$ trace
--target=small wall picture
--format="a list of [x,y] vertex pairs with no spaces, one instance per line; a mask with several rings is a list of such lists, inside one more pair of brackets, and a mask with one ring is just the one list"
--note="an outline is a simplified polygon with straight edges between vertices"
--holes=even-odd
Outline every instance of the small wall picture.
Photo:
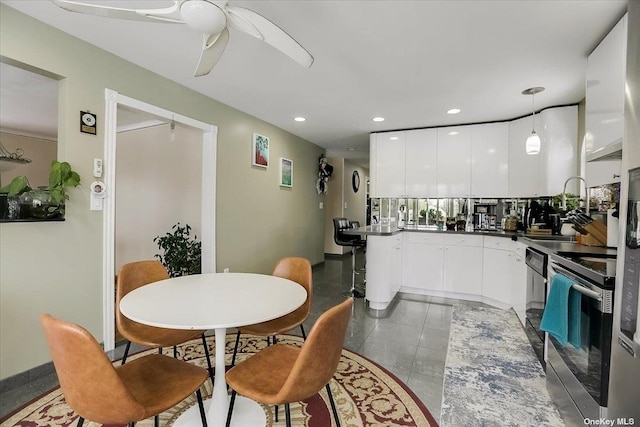
[[293,161],[289,159],[281,158],[280,161],[280,186],[288,187],[292,187],[293,181]]
[[252,148],[252,165],[267,168],[269,165],[269,138],[265,136],[254,133],[253,135]]

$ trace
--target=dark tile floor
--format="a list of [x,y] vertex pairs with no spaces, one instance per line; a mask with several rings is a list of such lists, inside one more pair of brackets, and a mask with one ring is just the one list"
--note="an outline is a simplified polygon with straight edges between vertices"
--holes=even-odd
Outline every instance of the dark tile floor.
[[[344,346],[378,363],[393,373],[410,387],[429,409],[434,417],[439,420],[442,395],[443,378],[453,304],[455,300],[401,294],[387,310],[379,311],[366,308],[362,298],[356,301]],[[351,282],[350,257],[337,259],[327,258],[324,264],[314,269],[314,291],[311,316],[304,326],[307,332],[321,313],[344,299]],[[57,385],[55,374],[51,374],[0,394],[0,417],[4,415]],[[109,357],[116,358],[121,356],[124,347],[118,347]]]

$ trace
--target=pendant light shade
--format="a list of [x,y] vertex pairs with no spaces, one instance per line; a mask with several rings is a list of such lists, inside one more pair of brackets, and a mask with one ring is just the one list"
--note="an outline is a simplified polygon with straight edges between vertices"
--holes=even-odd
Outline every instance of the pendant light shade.
[[541,142],[540,137],[535,133],[537,132],[533,131],[532,132],[528,137],[526,141],[526,153],[529,155],[535,155],[539,153],[540,152]]
[[528,137],[526,141],[525,147],[527,155],[536,155],[540,152],[541,146],[541,141],[540,137],[536,134],[535,129],[535,110],[534,97],[536,93],[540,93],[546,89],[543,87],[534,87],[527,89],[522,92],[523,95],[532,95],[532,132]]

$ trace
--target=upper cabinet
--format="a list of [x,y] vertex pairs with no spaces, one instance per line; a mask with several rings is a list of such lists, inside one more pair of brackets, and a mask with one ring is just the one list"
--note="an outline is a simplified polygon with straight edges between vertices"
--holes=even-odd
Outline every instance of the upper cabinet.
[[525,153],[525,142],[532,129],[532,118],[528,117],[508,122],[392,132],[370,134],[370,197],[399,198],[403,197],[474,198],[532,197],[561,194],[566,178],[577,175],[577,106],[548,108],[536,116],[536,128],[542,140],[541,154],[530,156]]
[[587,64],[585,134],[584,145],[587,161],[585,174],[587,183],[591,186],[620,182],[622,140],[624,132],[624,99],[626,64],[627,14],[616,25],[589,56]]
[[475,125],[471,127],[471,197],[478,197],[502,198],[508,196],[508,181],[509,161],[508,154],[509,126],[507,122],[481,125]]
[[469,197],[471,194],[471,126],[459,126],[455,127],[438,128],[437,133],[437,145],[438,149],[437,154],[437,198],[458,197]]
[[373,197],[386,197],[391,198],[404,197],[406,193],[405,184],[406,180],[405,175],[405,132],[389,132],[387,133],[370,134],[370,192]]
[[425,194],[436,194],[437,188],[437,167],[438,145],[438,133],[436,129],[420,129],[422,130],[407,131],[405,139],[405,179],[406,195],[409,197],[424,197]]
[[625,15],[608,34],[588,57],[586,79],[586,117],[585,150],[587,154],[587,160],[593,159],[602,151],[612,144],[621,143],[624,131],[624,97],[626,58],[627,16]]

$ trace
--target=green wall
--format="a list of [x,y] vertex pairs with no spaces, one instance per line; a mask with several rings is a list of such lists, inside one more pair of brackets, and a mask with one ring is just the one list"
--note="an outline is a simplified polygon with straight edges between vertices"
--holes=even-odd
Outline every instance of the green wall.
[[[58,158],[69,162],[81,175],[84,185],[71,191],[65,222],[47,223],[0,224],[0,380],[50,361],[38,317],[45,312],[85,326],[101,341],[102,337],[103,296],[102,277],[102,212],[89,211],[89,188],[93,158],[102,158],[104,150],[104,89],[109,88],[125,95],[218,127],[216,241],[218,270],[228,267],[233,271],[269,273],[278,257],[292,255],[307,257],[313,265],[323,261],[323,211],[318,208],[324,197],[316,194],[317,161],[324,149],[271,125],[177,84],[0,4],[0,58],[6,62],[23,64],[60,77],[60,89]],[[250,141],[253,132],[269,136],[271,165],[267,170],[250,167]],[[294,161],[294,186],[290,189],[278,186],[278,161],[281,156]],[[79,133],[78,115],[81,110],[90,110],[98,115],[98,136]]]

